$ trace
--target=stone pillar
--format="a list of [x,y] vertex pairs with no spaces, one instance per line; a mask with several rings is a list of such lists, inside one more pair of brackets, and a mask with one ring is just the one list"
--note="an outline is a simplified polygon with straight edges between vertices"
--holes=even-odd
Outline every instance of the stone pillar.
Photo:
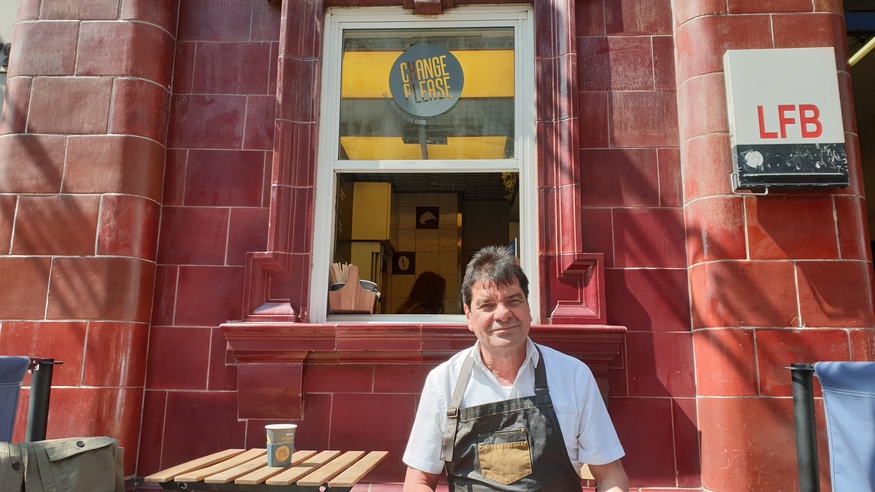
[[[788,364],[825,360],[872,360],[875,356],[871,258],[869,254],[859,154],[850,90],[841,1],[780,2],[782,12],[771,12],[778,2],[673,0],[680,143],[695,360],[703,487],[712,491],[763,490],[795,490],[797,479],[794,429]],[[851,186],[841,190],[771,192],[766,196],[732,192],[729,175],[732,171],[722,57],[727,49],[819,47],[835,47],[843,107]],[[827,448],[822,420],[822,407],[818,406],[821,477],[827,483]]]
[[[176,0],[20,1],[8,75],[7,96],[0,121],[0,325],[1,353],[53,358],[64,362],[55,368],[46,436],[108,435],[118,439],[125,450],[125,473],[131,476],[135,470],[155,272],[156,249],[163,185],[166,128],[175,44],[177,7]],[[18,415],[16,440],[23,440],[27,399],[26,389]]]

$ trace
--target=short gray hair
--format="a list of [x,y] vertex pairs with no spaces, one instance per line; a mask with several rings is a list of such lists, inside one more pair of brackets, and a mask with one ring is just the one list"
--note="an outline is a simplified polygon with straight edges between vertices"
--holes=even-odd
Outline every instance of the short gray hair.
[[489,282],[504,286],[512,284],[515,278],[518,282],[527,299],[529,293],[528,286],[528,278],[522,270],[517,259],[506,246],[487,246],[478,251],[468,263],[461,288],[462,300],[464,305],[470,308],[471,304],[471,294],[473,286],[478,282]]

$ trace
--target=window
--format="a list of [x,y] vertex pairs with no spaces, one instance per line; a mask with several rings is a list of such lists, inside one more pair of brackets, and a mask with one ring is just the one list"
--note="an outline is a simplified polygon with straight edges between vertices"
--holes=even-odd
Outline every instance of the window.
[[[531,282],[530,305],[538,306],[534,98],[534,63],[531,11],[530,7],[461,7],[427,19],[395,8],[336,9],[327,11],[322,80],[311,305],[310,320],[451,321],[463,313],[459,291],[465,266],[475,251],[488,244],[505,244],[515,249]],[[447,283],[442,314],[395,315],[417,279],[426,271],[438,273]],[[377,283],[378,301],[352,299],[339,266],[355,264],[361,279]]]

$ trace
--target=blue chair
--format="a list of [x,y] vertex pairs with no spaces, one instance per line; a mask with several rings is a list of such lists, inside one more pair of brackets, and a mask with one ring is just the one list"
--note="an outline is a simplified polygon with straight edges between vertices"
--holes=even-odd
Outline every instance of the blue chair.
[[17,407],[19,399],[22,380],[30,364],[30,358],[21,356],[0,356],[0,442],[11,442],[14,427]]

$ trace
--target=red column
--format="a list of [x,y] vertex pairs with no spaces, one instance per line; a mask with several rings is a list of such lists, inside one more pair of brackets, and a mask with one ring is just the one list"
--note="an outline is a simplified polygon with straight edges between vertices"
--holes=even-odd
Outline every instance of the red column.
[[[702,485],[710,491],[791,490],[797,479],[794,430],[789,372],[783,368],[795,362],[814,362],[820,360],[863,360],[873,358],[872,262],[869,255],[857,137],[853,118],[845,116],[851,187],[841,190],[784,192],[758,196],[749,193],[733,194],[729,176],[732,171],[722,57],[727,49],[835,47],[844,115],[852,115],[841,2],[809,1],[766,2],[675,0],[675,46],[683,184],[702,462]],[[826,441],[820,441],[821,476],[826,484]]]
[[[164,143],[175,44],[176,10],[170,3],[147,0],[105,0],[97,2],[45,2],[21,0],[19,6],[8,77],[8,93],[0,124],[0,349],[3,353],[55,358],[64,364],[55,368],[47,432],[49,438],[83,435],[108,435],[118,439],[125,449],[125,474],[133,474],[136,461],[155,270],[157,232],[161,208],[165,148]],[[24,438],[25,404],[20,407],[16,439]]]

